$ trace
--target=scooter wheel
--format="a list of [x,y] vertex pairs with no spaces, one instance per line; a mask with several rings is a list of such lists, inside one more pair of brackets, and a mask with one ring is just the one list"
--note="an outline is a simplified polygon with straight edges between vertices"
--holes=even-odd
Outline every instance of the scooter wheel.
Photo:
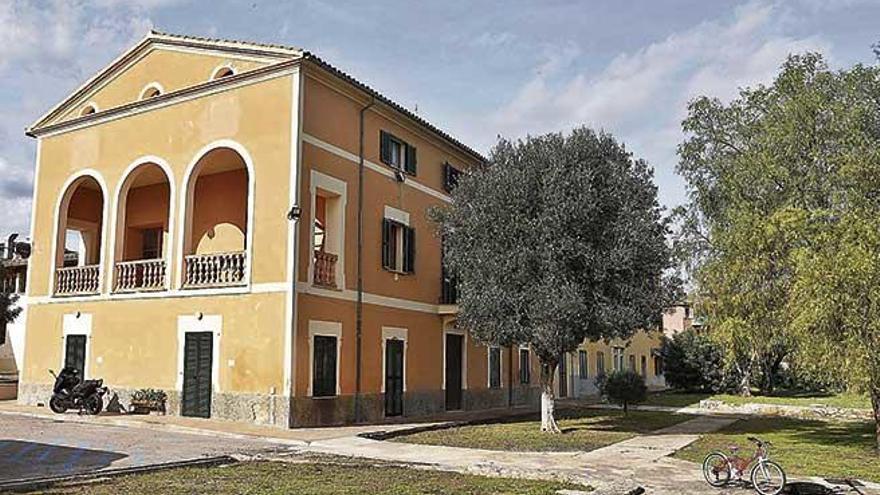
[[50,408],[53,412],[58,414],[62,414],[66,412],[68,408],[66,402],[59,398],[53,396],[50,400],[49,403]]
[[98,415],[102,411],[103,407],[103,400],[99,395],[94,395],[87,400],[84,408],[87,413],[91,415]]

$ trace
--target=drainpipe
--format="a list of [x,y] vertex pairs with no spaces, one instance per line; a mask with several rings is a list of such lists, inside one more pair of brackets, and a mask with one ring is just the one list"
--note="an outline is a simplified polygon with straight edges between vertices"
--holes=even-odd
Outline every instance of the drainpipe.
[[362,108],[359,115],[359,152],[357,214],[357,261],[356,265],[357,275],[356,327],[356,384],[354,408],[355,422],[360,422],[362,417],[361,410],[362,352],[363,304],[363,271],[362,267],[363,227],[364,161],[364,118],[366,111],[375,104],[375,97],[372,97],[369,104]]

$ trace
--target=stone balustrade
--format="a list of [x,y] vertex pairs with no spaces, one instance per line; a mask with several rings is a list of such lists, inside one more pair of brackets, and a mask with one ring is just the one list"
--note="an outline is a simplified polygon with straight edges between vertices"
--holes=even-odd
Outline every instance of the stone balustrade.
[[246,257],[244,251],[233,252],[189,255],[185,256],[184,265],[184,273],[183,288],[198,288],[221,287],[240,286],[246,284]]

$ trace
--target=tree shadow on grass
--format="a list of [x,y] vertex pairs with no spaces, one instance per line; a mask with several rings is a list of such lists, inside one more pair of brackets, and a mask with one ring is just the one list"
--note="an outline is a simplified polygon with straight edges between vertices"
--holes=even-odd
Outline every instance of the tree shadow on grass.
[[59,476],[89,472],[108,467],[115,461],[127,457],[127,454],[115,452],[26,441],[0,439],[0,481],[5,481],[52,476]]
[[745,419],[726,428],[722,433],[755,435],[760,438],[764,435],[781,435],[791,442],[839,447],[872,448],[874,444],[873,432],[875,426],[870,422],[828,422],[817,420],[786,418],[774,418],[763,417]]

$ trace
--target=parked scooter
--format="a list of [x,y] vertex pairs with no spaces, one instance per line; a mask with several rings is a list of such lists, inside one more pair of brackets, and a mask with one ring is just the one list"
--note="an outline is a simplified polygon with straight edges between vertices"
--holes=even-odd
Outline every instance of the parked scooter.
[[102,411],[104,405],[103,396],[108,392],[108,388],[103,386],[103,379],[83,380],[76,368],[63,368],[57,376],[53,370],[48,370],[56,380],[53,389],[53,395],[49,402],[50,409],[56,413],[61,414],[72,408],[78,408],[80,413],[96,415]]

